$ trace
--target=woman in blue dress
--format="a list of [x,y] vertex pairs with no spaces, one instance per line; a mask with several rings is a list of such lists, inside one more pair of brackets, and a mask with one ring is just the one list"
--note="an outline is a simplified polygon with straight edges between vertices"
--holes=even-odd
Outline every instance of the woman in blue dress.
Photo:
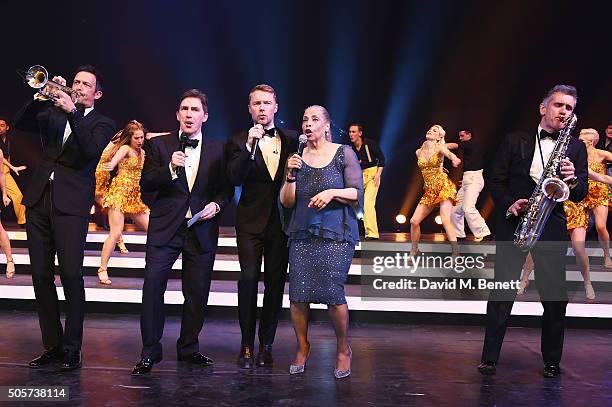
[[308,328],[309,303],[326,303],[337,339],[336,364],[333,375],[337,378],[350,376],[352,354],[347,335],[349,316],[344,290],[344,286],[358,238],[357,214],[363,204],[363,185],[362,172],[357,158],[351,147],[331,142],[329,113],[322,106],[311,106],[306,109],[303,116],[302,129],[308,140],[302,156],[295,154],[288,159],[286,180],[280,192],[280,204],[291,212],[285,225],[285,231],[289,237],[289,290],[291,315],[297,339],[297,352],[290,369],[291,374],[303,373],[310,350],[307,334]]

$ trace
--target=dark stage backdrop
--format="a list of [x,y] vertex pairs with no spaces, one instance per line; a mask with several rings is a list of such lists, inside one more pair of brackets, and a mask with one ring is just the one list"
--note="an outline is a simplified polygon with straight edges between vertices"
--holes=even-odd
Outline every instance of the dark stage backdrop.
[[[605,1],[364,1],[102,1],[46,2],[4,1],[0,7],[2,47],[0,113],[12,116],[33,93],[18,78],[14,69],[39,64],[71,80],[74,67],[89,62],[103,70],[106,90],[97,107],[122,126],[131,118],[139,119],[152,131],[174,130],[177,98],[186,88],[198,87],[210,97],[210,117],[205,129],[207,136],[225,140],[231,132],[250,126],[246,97],[251,86],[264,82],[275,86],[279,95],[279,118],[290,128],[299,128],[303,108],[314,103],[328,107],[335,125],[335,140],[348,142],[340,133],[352,120],[364,123],[366,136],[379,141],[388,159],[378,200],[379,223],[384,230],[394,230],[394,215],[403,210],[409,217],[420,195],[422,180],[415,162],[414,150],[422,143],[426,129],[434,123],[442,124],[452,142],[461,126],[472,128],[490,163],[499,141],[507,131],[519,129],[535,130],[539,119],[537,108],[543,92],[558,82],[577,85],[580,98],[577,108],[580,127],[594,127],[601,132],[612,117],[610,110],[611,81],[610,72],[610,14]],[[13,132],[15,163],[35,164],[41,151],[36,137]],[[17,180],[24,188],[29,170]],[[424,230],[437,230],[430,222]],[[485,193],[480,202],[487,206]]]

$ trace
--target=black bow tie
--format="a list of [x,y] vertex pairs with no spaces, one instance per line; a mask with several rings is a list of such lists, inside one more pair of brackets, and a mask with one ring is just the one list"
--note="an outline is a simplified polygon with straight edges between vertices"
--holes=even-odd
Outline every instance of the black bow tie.
[[269,128],[271,129],[266,129],[264,135],[270,137],[275,137],[275,128]]
[[558,132],[552,133],[550,133],[543,129],[541,129],[539,135],[539,136],[541,140],[543,139],[550,138],[554,140],[556,140],[558,137]]
[[182,134],[180,138],[181,143],[186,147],[196,148],[198,146],[199,142],[198,138],[190,139],[186,134]]

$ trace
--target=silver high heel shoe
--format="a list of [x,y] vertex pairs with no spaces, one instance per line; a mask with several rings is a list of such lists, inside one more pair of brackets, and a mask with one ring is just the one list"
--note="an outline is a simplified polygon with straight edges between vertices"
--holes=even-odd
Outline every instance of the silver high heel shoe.
[[289,370],[289,374],[292,375],[303,374],[305,370],[305,366],[306,362],[307,361],[310,354],[310,347],[308,353],[304,362],[305,363],[301,365],[297,365],[291,364]]
[[291,364],[289,370],[289,374],[292,375],[300,374],[304,373],[305,369],[305,364],[301,365],[295,365]]
[[[334,370],[334,378],[339,379],[347,377],[351,375],[351,369],[343,370],[336,368]],[[349,347],[349,359],[352,363],[352,350],[350,346]]]

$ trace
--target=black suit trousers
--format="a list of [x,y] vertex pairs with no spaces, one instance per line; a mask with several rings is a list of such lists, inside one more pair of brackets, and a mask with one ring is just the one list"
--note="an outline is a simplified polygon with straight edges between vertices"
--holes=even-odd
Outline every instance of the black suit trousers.
[[[531,251],[534,262],[534,275],[543,308],[541,344],[541,352],[544,364],[559,364],[562,355],[567,301],[565,270],[565,257],[567,246],[566,242],[538,242]],[[486,331],[481,361],[497,362],[501,349],[517,290],[510,290],[492,290],[487,304]],[[510,242],[498,242],[496,246],[495,277],[495,282],[518,280],[527,254],[519,249]]]
[[181,329],[177,344],[177,353],[178,359],[199,351],[199,344],[198,337],[203,325],[210,290],[211,278],[215,257],[215,251],[204,251],[201,246],[194,230],[187,227],[185,222],[165,246],[147,246],[146,253],[145,278],[143,288],[141,323],[141,332],[143,345],[141,357],[162,358],[163,354],[160,341],[163,334],[165,317],[164,306],[164,295],[173,264],[182,253],[182,269],[181,276],[184,301],[182,312]]
[[[32,270],[32,278],[44,349],[59,347],[69,352],[78,352],[82,346],[85,296],[82,268],[87,231],[88,219],[84,217],[65,214],[56,209],[53,203],[53,184],[49,182],[40,200],[31,207],[27,208],[27,238]],[[65,331],[60,320],[60,310],[54,278],[56,252],[58,257],[59,272],[65,298]]]
[[261,345],[269,345],[273,344],[282,306],[282,302],[287,272],[288,258],[287,238],[282,229],[278,216],[273,211],[264,230],[260,233],[237,232],[237,242],[241,272],[238,283],[238,297],[239,319],[242,336],[242,345],[252,347],[254,343],[257,313],[257,305],[258,283],[261,269],[262,255],[264,259],[264,297],[258,332],[259,341]]

